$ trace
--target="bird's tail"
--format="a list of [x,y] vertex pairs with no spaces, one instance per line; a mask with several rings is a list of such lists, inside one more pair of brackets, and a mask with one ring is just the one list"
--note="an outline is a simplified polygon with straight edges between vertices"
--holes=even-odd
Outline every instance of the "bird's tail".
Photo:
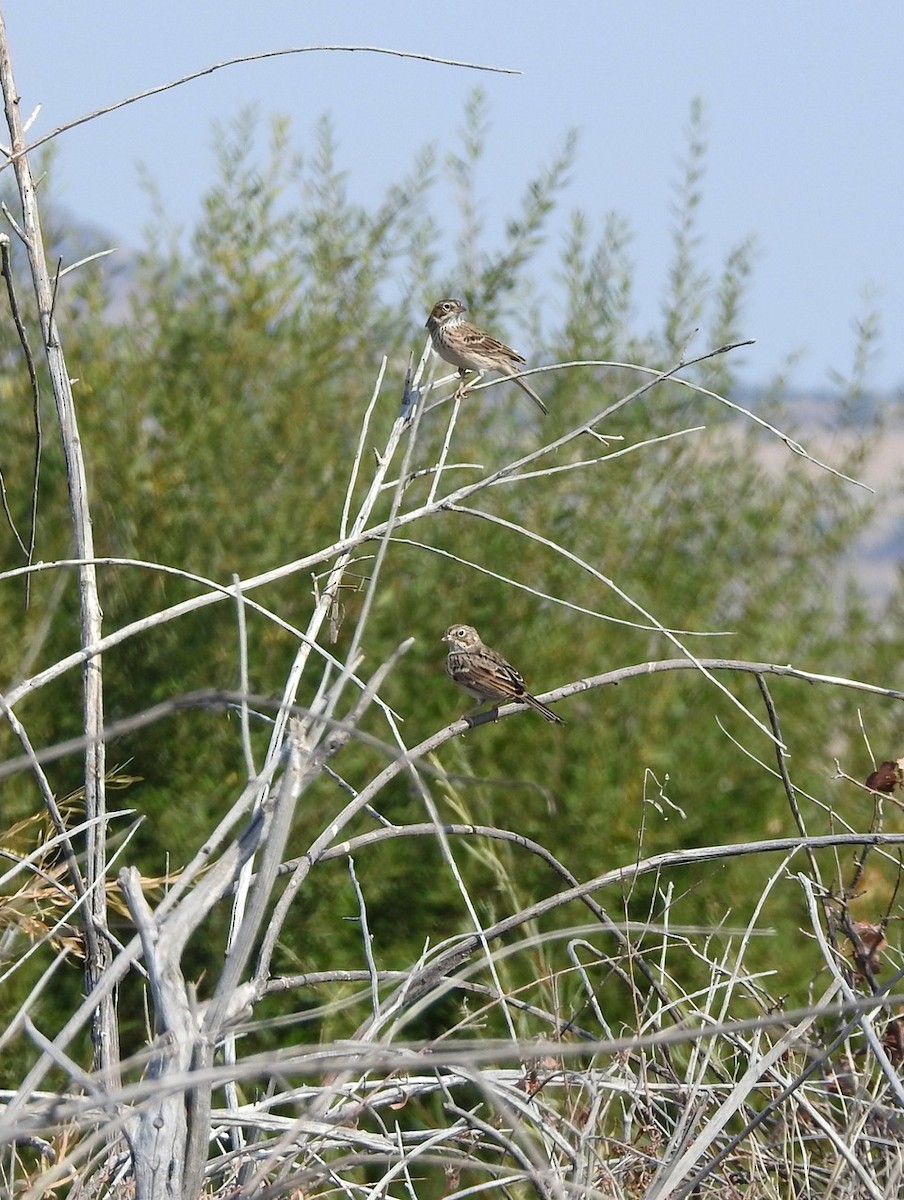
[[529,693],[525,693],[518,697],[542,715],[546,720],[554,723],[563,724],[565,723],[563,719]]
[[548,415],[548,409],[544,402],[523,378],[514,377],[513,380],[535,403],[540,409],[544,415]]

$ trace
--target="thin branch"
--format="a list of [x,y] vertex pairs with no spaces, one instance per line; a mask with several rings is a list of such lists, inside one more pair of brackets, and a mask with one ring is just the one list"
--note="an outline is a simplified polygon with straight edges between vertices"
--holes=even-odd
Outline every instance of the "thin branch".
[[[248,645],[245,606],[238,575],[233,575],[233,586],[235,591],[238,640],[240,690],[244,698],[250,693],[248,670]],[[247,779],[253,778],[256,774],[251,743],[248,701],[243,698],[240,705],[241,740]]]
[[61,280],[67,275],[92,262],[118,252],[118,248],[112,247],[91,254],[58,271],[58,278]]
[[[552,1055],[565,1059],[583,1059],[588,1055],[630,1055],[652,1047],[692,1044],[717,1038],[777,1028],[782,1029],[813,1016],[828,1023],[840,1017],[850,1022],[840,1039],[833,1040],[833,1047],[849,1035],[859,1013],[893,1008],[904,1003],[904,994],[887,986],[880,995],[828,1003],[820,1001],[807,1005],[719,1023],[704,1023],[589,1042],[545,1039],[524,1039],[513,1045],[509,1040],[491,1037],[444,1042],[433,1039],[388,1045],[342,1041],[314,1046],[305,1043],[276,1052],[270,1049],[244,1059],[235,1070],[218,1064],[200,1072],[175,1076],[168,1082],[174,1090],[184,1091],[198,1084],[219,1088],[227,1077],[244,1081],[298,1073],[310,1077],[330,1075],[339,1070],[406,1072],[421,1066],[433,1073],[442,1070],[470,1069],[479,1064],[498,1065],[505,1062],[521,1063],[526,1059]],[[158,1081],[144,1077],[122,1087],[117,1093],[99,1102],[82,1096],[52,1097],[46,1114],[36,1108],[22,1130],[26,1134],[49,1123],[61,1126],[90,1114],[92,1120],[116,1107],[144,1102],[160,1090]],[[10,1123],[8,1109],[0,1112],[0,1139],[7,1140],[18,1132]],[[797,1077],[794,1084],[799,1087],[804,1079]]]
[[381,360],[380,367],[369,402],[366,408],[361,424],[359,437],[352,463],[339,525],[340,529],[340,537],[345,538],[348,533],[348,521],[352,497],[357,480],[373,413],[376,407],[388,362],[385,354]]
[[[782,738],[778,714],[770,690],[762,674],[757,674],[755,678],[765,706],[771,726],[777,738],[775,749],[778,774],[782,782],[791,812],[800,834],[806,837],[807,831],[787,766],[787,754],[780,748],[784,743]],[[809,855],[812,878],[821,885],[821,878],[815,857],[812,853]]]
[[[36,367],[28,339],[27,331],[18,304],[12,272],[9,237],[3,233],[0,237],[0,271],[5,279],[10,310],[23,353],[31,387],[33,420],[35,433],[28,545],[23,544],[8,506],[5,483],[0,475],[3,508],[10,526],[28,564],[32,563],[35,545],[38,497],[42,448],[42,432],[40,410],[40,390]],[[30,576],[26,576],[26,608],[28,604],[30,586]]]
[[[58,418],[66,468],[70,515],[77,556],[87,560],[94,556],[92,527],[85,466],[69,375],[58,328],[53,317],[53,287],[48,274],[35,185],[25,151],[25,141],[5,24],[0,10],[0,83],[22,213],[24,233],[45,355]],[[106,844],[105,749],[103,741],[103,696],[101,660],[95,655],[85,662],[83,681],[83,715],[87,742],[84,760],[86,813],[99,820],[89,828],[86,867],[86,883],[89,901],[86,920],[102,931],[107,927],[106,890],[102,884],[106,871]],[[102,635],[102,614],[94,566],[86,565],[79,568],[80,638],[83,647],[96,643]],[[112,1001],[106,999],[96,1013],[92,1031],[96,1061],[112,1079],[115,1075],[119,1057],[117,1021]],[[105,937],[86,948],[85,971],[87,992],[94,990],[110,961],[110,951]]]
[[[613,461],[643,449],[689,435],[705,431],[706,426],[698,425],[636,442],[592,459],[584,459],[534,471],[519,473],[497,481],[495,486],[537,478],[552,476]],[[610,440],[621,440],[620,434],[617,439],[613,436]]]
[[[360,928],[364,958],[367,965],[367,976],[369,981],[372,1011],[375,1017],[379,1007],[379,975],[373,955],[373,936],[370,932],[365,897],[356,873],[354,859],[352,854],[347,854],[347,863],[350,877],[358,905],[358,921]],[[281,867],[278,873],[283,873]]]
[[[562,545],[526,527],[491,513],[458,504],[450,505],[447,510],[476,517],[519,533],[523,536],[548,548],[577,565],[600,581],[643,617],[678,649],[685,653],[690,661],[712,683],[746,716],[774,742],[777,736],[766,724],[757,717],[723,684],[703,665],[704,660],[699,658],[637,601],[632,598],[610,578]],[[775,743],[783,748],[782,742]]]
[[[490,473],[482,479],[459,488],[429,505],[425,504],[368,528],[363,517],[369,514],[385,480],[384,473],[379,473],[359,513],[359,521],[351,533],[319,551],[240,581],[243,594],[324,563],[339,560],[333,571],[339,579],[347,564],[347,556],[363,543],[378,540],[391,528],[399,529],[458,503],[586,433],[590,427],[654,388],[684,366],[696,365],[726,351],[731,347],[723,347],[703,354],[689,364],[679,364],[669,370],[660,372],[623,398],[555,440]],[[22,696],[47,683],[98,654],[141,632],[235,596],[233,589],[215,585],[216,592],[186,600],[122,627],[92,646],[65,657],[38,675],[10,689],[6,695],[7,703],[13,708]],[[381,469],[386,468],[406,425],[405,420],[396,420],[389,444],[380,461]],[[309,633],[316,632],[323,618],[319,608],[312,617]],[[284,693],[291,696],[293,684],[291,678]],[[423,406],[418,403],[416,412],[421,413]]]
[[[847,1001],[858,998],[838,966],[838,949],[829,945],[822,928],[816,906],[816,900],[813,883],[801,874],[797,876],[803,888],[813,929],[827,968]],[[889,1087],[890,1092],[899,1110],[904,1112],[904,1090],[896,1068],[891,1062],[873,1026],[873,1013],[864,1008],[859,1014],[858,1023],[873,1056]]]
[[[649,632],[659,632],[661,627],[612,616],[601,611],[584,607],[566,599],[522,582],[510,575],[504,575],[470,559],[466,559],[445,549],[407,538],[393,537],[393,543],[400,545],[408,545],[467,567],[468,569],[505,583],[513,588],[574,612],[593,617],[609,624]],[[734,636],[733,631],[693,630],[666,626],[668,632],[683,637],[697,637],[714,638]]]
[[[312,769],[319,769],[323,761],[332,756],[356,731],[357,725],[383,681],[399,660],[411,647],[414,640],[410,638],[400,644],[383,664],[377,669],[364,692],[357,700],[346,723],[333,723],[330,737],[321,742]],[[270,963],[282,926],[287,918],[291,903],[308,871],[309,862],[295,870],[275,908],[259,952],[255,976],[258,981],[269,976]],[[357,797],[342,812],[360,811],[367,803],[359,805]],[[329,830],[341,828],[342,813],[336,821],[330,823]],[[273,880],[279,872],[279,864],[274,861],[271,865]]]
[[26,146],[17,147],[14,137],[9,159],[13,163],[24,154],[31,152],[67,131],[147,98],[163,93],[223,69],[242,64],[291,55],[321,52],[343,52],[382,55],[477,71],[509,75],[521,75],[519,70],[479,64],[461,60],[448,59],[420,53],[363,45],[322,45],[280,49],[235,57],[192,72],[169,82],[142,91],[64,123]]
[[[698,669],[697,662],[710,672],[722,670],[797,679],[809,683],[821,683],[904,701],[904,692],[848,678],[822,675],[783,665],[717,658],[701,658],[696,660],[682,659],[658,660],[621,668],[575,681],[538,695],[543,702],[556,701],[595,688],[618,685],[628,680],[666,672]],[[242,693],[215,689],[200,689],[161,702],[132,716],[107,724],[104,728],[104,737],[111,740],[145,727],[184,709],[238,706],[245,699],[261,709],[278,704],[272,697],[257,695],[243,697]],[[0,781],[32,767],[35,762],[44,765],[85,749],[87,738],[79,737],[55,743],[46,749],[35,751],[33,756],[18,756],[0,764]],[[402,755],[386,770],[407,769],[411,761],[418,761],[448,740],[472,727],[463,719],[458,719],[429,737]],[[358,731],[355,737],[393,756],[397,755],[396,749],[380,739]],[[508,719],[525,710],[523,705],[512,703],[500,706],[495,720]],[[308,715],[309,710],[301,706],[290,706],[289,715]],[[331,727],[341,729],[345,724],[340,720],[331,720]],[[372,783],[367,790],[367,804],[373,798]],[[387,781],[380,775],[381,786]]]
[[[872,493],[874,489],[861,481],[847,475],[812,455],[789,435],[752,412],[702,385],[675,375],[678,371],[702,361],[756,343],[752,338],[727,344],[692,360],[680,362],[668,372],[662,372],[657,369],[617,360],[576,360],[551,364],[521,372],[524,376],[585,366],[619,368],[653,376],[656,383],[668,377],[678,385],[714,400],[745,417],[774,435],[794,454],[848,483]],[[474,392],[506,382],[507,376],[484,381],[467,390]],[[606,418],[634,396],[624,398],[606,411]],[[599,418],[588,423],[597,424]]]

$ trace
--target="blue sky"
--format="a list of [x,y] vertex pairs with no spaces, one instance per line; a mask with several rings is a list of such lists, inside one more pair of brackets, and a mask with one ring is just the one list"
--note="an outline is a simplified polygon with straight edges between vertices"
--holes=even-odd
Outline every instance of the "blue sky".
[[[95,121],[58,139],[57,196],[76,217],[108,231],[113,245],[138,246],[150,215],[137,164],[156,180],[171,216],[190,227],[212,168],[210,121],[228,120],[247,105],[292,116],[295,144],[304,151],[319,115],[331,112],[352,195],[378,197],[426,141],[452,149],[468,92],[479,82],[487,93],[491,122],[485,180],[487,229],[498,231],[534,170],[551,158],[572,126],[580,131],[578,157],[546,263],[553,272],[567,208],[584,208],[598,231],[610,210],[624,214],[633,229],[638,329],[656,325],[670,254],[670,202],[694,96],[705,102],[709,151],[701,214],[702,262],[714,272],[736,243],[754,234],[760,250],[744,319],[744,334],[758,340],[746,353],[744,376],[763,383],[800,351],[788,378],[795,386],[824,387],[831,369],[848,371],[853,355],[852,321],[864,312],[863,289],[873,289],[882,324],[881,350],[870,370],[869,384],[884,391],[904,387],[904,91],[901,86],[904,10],[899,0],[856,5],[829,0],[764,0],[744,6],[717,0],[560,0],[459,0],[454,4],[389,0],[367,3],[314,0],[181,0],[9,0],[3,7],[23,112],[44,106],[31,132],[37,136],[93,108],[229,57],[283,47],[326,44],[374,45],[515,68],[521,76],[489,75],[363,54],[308,54],[230,68]],[[455,203],[448,190],[439,190],[437,215]]]

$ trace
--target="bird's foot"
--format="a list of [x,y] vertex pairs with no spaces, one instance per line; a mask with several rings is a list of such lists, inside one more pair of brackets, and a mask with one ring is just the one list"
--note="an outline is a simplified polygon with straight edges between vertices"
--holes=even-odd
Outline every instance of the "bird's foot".
[[463,714],[462,718],[470,729],[488,723],[498,721],[498,704],[491,709],[475,712],[471,710]]

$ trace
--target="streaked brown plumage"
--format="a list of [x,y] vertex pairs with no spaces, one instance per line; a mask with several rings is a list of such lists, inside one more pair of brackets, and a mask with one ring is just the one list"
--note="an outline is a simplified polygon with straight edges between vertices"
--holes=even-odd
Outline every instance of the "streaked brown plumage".
[[480,702],[490,703],[495,707],[504,702],[521,702],[536,710],[548,721],[563,724],[563,719],[528,692],[521,674],[498,652],[485,645],[474,628],[464,624],[455,624],[447,629],[442,639],[449,647],[446,662],[446,670],[452,680]]
[[[515,376],[526,361],[520,354],[464,319],[466,307],[459,299],[449,298],[438,302],[433,308],[426,322],[435,352],[447,362],[457,368],[462,378],[470,371],[481,377],[488,371],[494,371],[509,377]],[[547,406],[523,378],[513,378],[514,382],[534,401],[544,414],[548,413]]]

